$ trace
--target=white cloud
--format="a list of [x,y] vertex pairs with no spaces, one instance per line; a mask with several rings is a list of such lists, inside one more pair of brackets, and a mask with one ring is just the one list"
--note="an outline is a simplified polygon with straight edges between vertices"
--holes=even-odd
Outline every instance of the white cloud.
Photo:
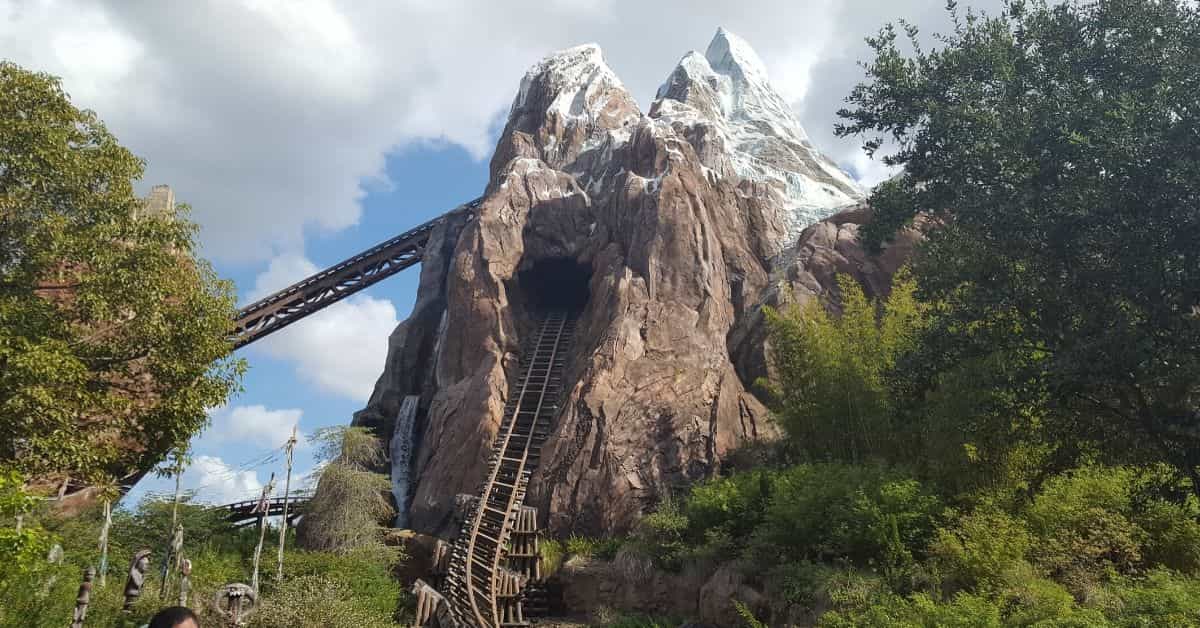
[[[460,144],[481,158],[491,153],[491,132],[508,107],[524,69],[548,52],[591,40],[602,45],[611,64],[644,107],[682,53],[705,46],[718,25],[726,26],[754,44],[781,92],[794,101],[814,142],[848,167],[859,152],[858,141],[833,138],[834,112],[863,72],[854,63],[869,56],[862,38],[900,16],[945,30],[944,2],[932,0],[797,0],[789,2],[763,0],[557,1],[422,0],[394,3],[317,0],[270,0],[94,3],[87,0],[0,1],[0,51],[18,63],[59,74],[79,104],[96,110],[125,143],[149,160],[147,183],[170,183],[180,199],[193,204],[207,252],[225,260],[259,261],[302,249],[304,230],[326,231],[344,228],[358,221],[364,182],[381,178],[385,154],[407,143],[434,140]],[[999,0],[980,0],[973,4],[995,8]]]
[[[399,322],[395,306],[390,301],[359,294],[331,306],[256,342],[254,347],[270,356],[292,362],[298,375],[323,390],[361,402],[366,401],[385,362],[389,336]],[[317,267],[303,256],[288,254],[272,259],[265,271],[257,277],[248,301],[256,300],[316,272]]]
[[237,470],[226,463],[219,457],[201,455],[195,457],[191,465],[183,472],[181,486],[188,491],[194,491],[196,502],[220,504],[257,498],[261,492],[263,485],[258,479],[256,472],[251,470]]
[[[293,429],[298,427],[303,413],[301,409],[286,409],[272,410],[258,404],[246,406],[236,406],[229,408],[220,408],[209,413],[213,424],[204,432],[205,440],[210,443],[230,443],[251,444],[263,449],[271,449],[282,447],[292,435]],[[304,448],[309,445],[303,433],[297,433],[297,448]]]

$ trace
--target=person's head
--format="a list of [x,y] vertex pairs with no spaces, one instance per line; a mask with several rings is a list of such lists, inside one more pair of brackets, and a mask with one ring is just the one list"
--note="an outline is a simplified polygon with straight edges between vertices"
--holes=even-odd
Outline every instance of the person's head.
[[148,628],[199,628],[199,624],[197,616],[188,608],[179,606],[165,608],[159,611],[150,621]]

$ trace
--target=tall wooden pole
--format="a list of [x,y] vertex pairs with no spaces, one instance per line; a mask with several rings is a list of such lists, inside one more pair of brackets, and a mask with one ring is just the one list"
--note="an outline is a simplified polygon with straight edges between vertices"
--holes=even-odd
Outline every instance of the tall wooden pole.
[[104,518],[101,529],[99,539],[100,558],[99,565],[99,585],[102,589],[106,583],[106,575],[108,568],[109,531],[112,522],[111,511],[111,500],[105,499],[103,508]]
[[262,496],[256,509],[259,515],[259,520],[260,536],[255,551],[253,559],[253,567],[251,589],[257,597],[259,589],[259,568],[262,549],[265,538],[266,526],[267,517],[269,513],[269,507],[270,495],[274,488],[275,476],[273,472],[269,481],[263,490]]
[[181,480],[186,452],[184,449],[176,448],[175,453],[176,460],[173,469],[175,484],[172,512],[172,518],[169,530],[168,547],[164,557],[161,572],[160,597],[166,597],[169,581],[171,577],[172,545],[177,531],[178,509],[181,498]]
[[[177,523],[178,515],[178,508],[181,497],[181,477],[183,469],[183,459],[181,457],[177,459],[174,471],[175,478],[175,483],[171,523],[170,530],[174,531]],[[183,456],[181,452],[177,452],[177,456]]]
[[275,575],[276,581],[282,581],[283,575],[283,566],[286,535],[288,528],[288,511],[290,492],[290,479],[292,468],[294,449],[297,443],[297,429],[294,425],[292,434],[286,445],[287,461],[283,507],[280,528],[277,561],[277,569]]

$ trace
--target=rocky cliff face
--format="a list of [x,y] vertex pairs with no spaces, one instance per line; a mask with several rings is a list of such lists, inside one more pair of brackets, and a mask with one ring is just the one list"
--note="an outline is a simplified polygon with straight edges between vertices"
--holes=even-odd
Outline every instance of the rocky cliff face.
[[755,376],[766,373],[766,344],[758,306],[814,297],[831,289],[834,271],[850,272],[877,290],[884,290],[905,245],[883,260],[868,259],[854,239],[855,227],[870,216],[863,208],[834,213],[860,202],[864,194],[849,176],[815,149],[746,43],[722,29],[704,54],[688,53],[659,91],[649,113],[644,115],[593,44],[554,53],[526,73],[493,157],[490,181],[471,218],[465,207],[437,229],[427,249],[415,311],[391,336],[387,365],[366,408],[355,415],[355,424],[373,426],[390,439],[403,397],[419,396],[407,499],[410,526],[428,532],[447,531],[456,493],[474,493],[482,476],[522,344],[533,331],[538,312],[567,298],[581,307],[561,412],[526,498],[556,530],[609,531],[624,529],[670,489],[714,474],[726,453],[745,442],[777,436],[763,406],[746,389]]

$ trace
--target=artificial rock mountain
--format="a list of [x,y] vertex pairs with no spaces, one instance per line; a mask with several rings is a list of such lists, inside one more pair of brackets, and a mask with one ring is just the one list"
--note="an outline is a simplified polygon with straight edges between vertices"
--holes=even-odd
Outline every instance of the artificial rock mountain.
[[418,296],[412,315],[391,334],[386,365],[368,405],[354,419],[391,440],[403,398],[419,395],[415,424],[397,439],[412,455],[394,456],[407,483],[406,525],[422,532],[449,533],[456,493],[474,494],[482,477],[523,344],[534,331],[539,308],[561,295],[564,276],[587,288],[568,365],[560,412],[525,501],[537,507],[553,530],[598,533],[624,530],[672,489],[714,474],[731,449],[778,434],[749,384],[769,371],[760,306],[819,297],[834,289],[836,272],[851,273],[876,295],[884,290],[912,241],[903,238],[880,258],[867,256],[857,242],[857,227],[870,217],[856,183],[812,146],[788,105],[769,84],[761,62],[745,42],[720,29],[705,53],[686,54],[661,88],[646,115],[591,44],[547,56],[524,76],[491,162],[489,182],[473,217],[464,209],[451,214],[432,235],[423,260]]

